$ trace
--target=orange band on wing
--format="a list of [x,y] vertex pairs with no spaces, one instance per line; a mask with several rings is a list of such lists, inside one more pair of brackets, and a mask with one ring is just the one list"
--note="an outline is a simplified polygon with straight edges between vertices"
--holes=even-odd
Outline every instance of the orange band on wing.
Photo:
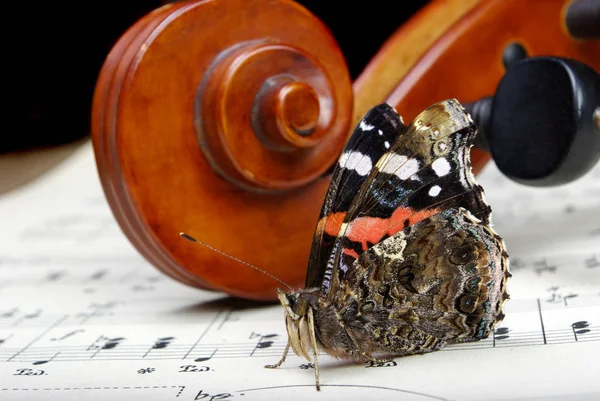
[[[367,250],[369,246],[378,243],[385,236],[392,236],[406,227],[413,225],[440,212],[440,209],[424,209],[416,212],[411,208],[397,208],[389,218],[385,219],[374,217],[359,217],[352,221],[346,235],[351,241],[361,243],[363,250]],[[323,218],[318,222],[318,230],[324,228],[324,232],[331,236],[338,236],[340,228],[347,213],[345,212],[337,212]],[[357,258],[358,254],[353,250],[345,249],[344,252],[349,255]]]
[[344,254],[352,257],[355,259],[357,259],[359,256],[357,252],[353,249],[349,248],[344,248],[343,251]]
[[328,216],[322,218],[319,222],[319,229],[325,223],[324,231],[326,234],[336,237],[338,234],[341,226],[347,213],[345,212],[336,212],[338,213],[333,213]]
[[426,209],[416,212],[411,208],[397,208],[390,218],[386,219],[371,217],[360,217],[353,221],[347,233],[348,238],[352,241],[361,243],[363,250],[367,250],[369,246],[378,243],[385,236],[391,236],[402,230],[406,227],[414,224],[435,214],[439,213],[439,209]]

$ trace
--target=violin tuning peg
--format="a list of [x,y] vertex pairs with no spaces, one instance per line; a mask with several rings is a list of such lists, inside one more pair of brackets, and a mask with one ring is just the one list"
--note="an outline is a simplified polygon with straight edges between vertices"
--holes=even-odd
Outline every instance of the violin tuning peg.
[[592,68],[575,60],[553,57],[535,57],[523,59],[511,64],[499,84],[494,95],[465,106],[478,126],[479,133],[475,146],[490,152],[500,171],[514,181],[531,186],[552,186],[565,184],[579,178],[589,171],[600,159],[600,77]]
[[573,0],[568,6],[565,13],[565,25],[569,34],[575,38],[582,40],[593,40],[600,39],[600,1],[594,0]]

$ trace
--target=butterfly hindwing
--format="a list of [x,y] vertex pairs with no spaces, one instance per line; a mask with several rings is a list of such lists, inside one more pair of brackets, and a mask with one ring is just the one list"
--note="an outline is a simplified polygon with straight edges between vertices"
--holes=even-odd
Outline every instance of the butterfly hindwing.
[[[503,319],[502,302],[509,297],[506,292],[506,280],[508,276],[508,258],[502,240],[492,229],[463,208],[450,208],[410,226],[379,243],[360,255],[340,287],[334,303],[336,309],[349,311],[341,316],[345,326],[357,330],[351,334],[357,338],[362,338],[361,350],[368,353],[385,351],[397,355],[403,355],[431,351],[440,348],[450,342],[475,340],[487,337],[498,320]],[[352,324],[358,319],[362,321],[360,325]],[[354,309],[347,304],[356,305]]]
[[371,172],[376,162],[391,146],[405,128],[399,116],[392,107],[384,103],[373,108],[365,115],[355,129],[344,149],[334,169],[329,187],[321,210],[312,245],[305,287],[308,288],[319,287],[323,281],[326,271],[325,267],[329,261],[339,229],[358,191]]
[[[471,171],[470,150],[476,131],[474,123],[461,105],[454,98],[433,105],[420,114],[395,141],[387,152],[381,156],[355,196],[333,245],[334,255],[331,271],[337,272],[336,280],[342,280],[354,261],[365,251],[377,243],[414,224],[447,209],[462,207],[485,223],[489,222],[490,207],[483,201],[483,189],[476,184]],[[322,290],[326,292],[330,284],[323,282]]]

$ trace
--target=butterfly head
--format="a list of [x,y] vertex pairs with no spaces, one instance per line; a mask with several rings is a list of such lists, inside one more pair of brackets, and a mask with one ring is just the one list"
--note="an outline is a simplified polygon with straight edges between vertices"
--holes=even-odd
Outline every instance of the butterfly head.
[[309,356],[316,343],[311,343],[311,338],[315,339],[315,331],[313,313],[315,306],[312,305],[314,296],[311,292],[299,291],[284,292],[283,290],[277,289],[277,295],[285,311],[286,328],[288,335],[290,345],[295,354],[310,361],[311,359]]
[[304,302],[299,302],[300,298],[298,292],[286,292],[278,288],[276,290],[278,298],[284,308],[287,317],[295,321],[299,320],[306,311],[307,310],[301,311],[299,309],[299,305]]

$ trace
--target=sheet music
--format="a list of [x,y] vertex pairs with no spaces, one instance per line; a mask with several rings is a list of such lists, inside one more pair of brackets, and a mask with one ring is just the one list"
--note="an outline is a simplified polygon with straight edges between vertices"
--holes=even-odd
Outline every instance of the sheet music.
[[286,340],[282,306],[233,300],[221,294],[189,288],[163,275],[138,254],[119,229],[106,202],[98,180],[90,143],[55,170],[20,190],[0,197],[0,400],[263,400],[267,399],[438,400],[600,400],[600,222],[600,166],[576,183],[557,188],[528,188],[508,181],[490,164],[479,178],[494,209],[495,228],[505,239],[512,261],[511,298],[506,305],[506,318],[489,339],[474,343],[450,346],[439,352],[402,358],[381,365],[348,363],[320,355],[322,392],[315,392],[313,366],[292,354],[281,368],[272,371],[263,367],[280,359]]

